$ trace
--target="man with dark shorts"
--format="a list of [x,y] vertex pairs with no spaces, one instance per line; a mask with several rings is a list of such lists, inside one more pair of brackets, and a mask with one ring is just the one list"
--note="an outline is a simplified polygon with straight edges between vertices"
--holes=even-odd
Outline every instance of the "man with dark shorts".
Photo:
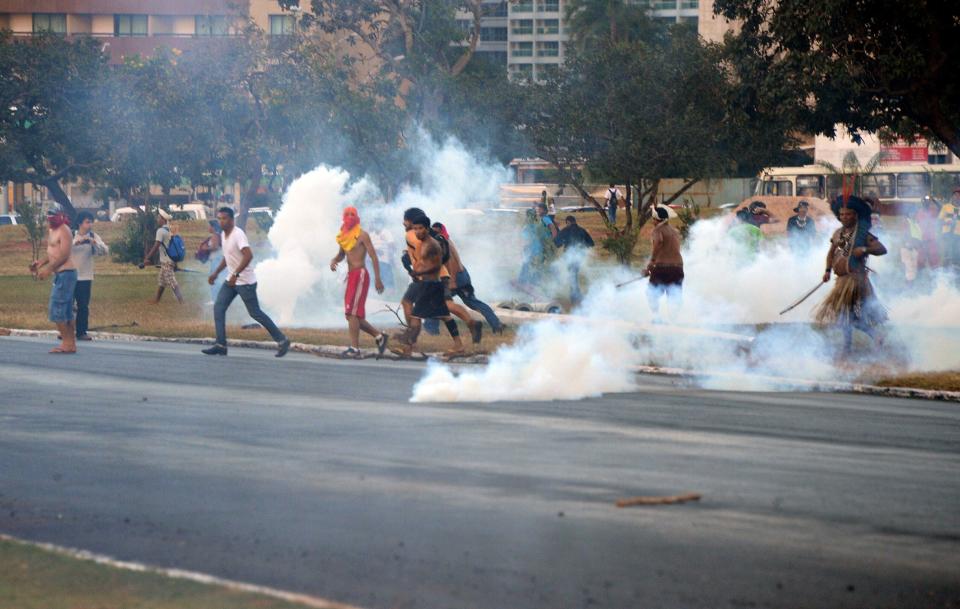
[[654,208],[653,218],[655,225],[651,235],[652,247],[652,254],[644,273],[649,279],[647,295],[650,308],[654,315],[655,321],[659,321],[659,302],[662,297],[666,296],[674,313],[679,307],[684,276],[681,250],[681,238],[679,232],[668,223],[668,211],[660,206]]
[[404,346],[397,354],[406,356],[411,353],[419,335],[423,319],[439,319],[444,322],[453,340],[453,348],[446,355],[455,355],[463,353],[464,349],[456,323],[451,317],[447,304],[445,287],[440,277],[443,266],[443,255],[441,246],[430,234],[430,219],[420,211],[421,216],[411,212],[409,219],[405,214],[404,223],[408,228],[408,246],[410,274],[414,279],[407,291],[402,302],[407,319],[408,329],[400,338]]
[[77,350],[73,303],[77,279],[77,270],[71,255],[73,236],[69,227],[69,219],[63,211],[48,214],[47,218],[49,230],[47,244],[47,257],[42,260],[36,260],[31,263],[30,270],[38,279],[43,280],[53,275],[54,279],[49,301],[49,320],[55,324],[61,337],[61,344],[49,352],[53,354],[75,354]]
[[387,335],[374,328],[365,318],[365,304],[370,283],[370,277],[365,264],[366,257],[369,252],[375,277],[375,287],[378,293],[383,293],[384,287],[381,280],[379,260],[369,234],[361,228],[358,212],[355,207],[348,207],[344,210],[342,227],[336,238],[339,248],[338,254],[331,260],[330,269],[335,272],[339,263],[346,258],[349,268],[345,296],[345,314],[350,332],[351,346],[340,355],[345,358],[358,359],[362,357],[359,347],[359,334],[361,329],[375,339],[379,357],[383,355],[388,339]]

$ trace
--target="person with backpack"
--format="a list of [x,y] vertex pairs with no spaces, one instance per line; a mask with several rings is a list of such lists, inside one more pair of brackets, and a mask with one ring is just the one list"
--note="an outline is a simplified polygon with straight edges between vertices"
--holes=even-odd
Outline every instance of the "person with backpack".
[[150,304],[158,304],[166,288],[170,288],[174,293],[179,303],[183,304],[184,300],[175,276],[176,264],[184,259],[185,249],[182,237],[172,232],[168,225],[170,215],[160,208],[157,213],[157,220],[158,226],[155,236],[154,244],[145,256],[141,268],[147,265],[154,255],[159,252],[160,271],[158,277],[158,287],[156,295]]
[[615,184],[611,183],[606,193],[606,202],[608,213],[608,218],[610,223],[615,225],[616,219],[617,209],[619,205],[619,200],[621,197],[620,193]]

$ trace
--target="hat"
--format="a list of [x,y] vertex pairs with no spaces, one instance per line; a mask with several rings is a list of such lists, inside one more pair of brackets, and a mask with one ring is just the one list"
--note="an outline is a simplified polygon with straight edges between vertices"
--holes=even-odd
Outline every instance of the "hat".
[[838,195],[831,203],[831,209],[835,215],[839,218],[839,213],[842,208],[848,208],[853,210],[857,215],[861,222],[866,221],[869,228],[869,221],[873,210],[870,204],[863,199],[855,195],[851,195],[844,201],[843,195]]
[[750,202],[749,209],[752,213],[755,209],[761,208],[766,209],[766,206],[764,202],[760,201],[755,201],[751,203]]
[[660,206],[656,206],[655,210],[657,217],[661,220],[667,220],[669,217],[669,213],[666,208]]
[[800,208],[809,208],[809,204],[806,200],[801,200],[793,210],[795,212],[799,212]]

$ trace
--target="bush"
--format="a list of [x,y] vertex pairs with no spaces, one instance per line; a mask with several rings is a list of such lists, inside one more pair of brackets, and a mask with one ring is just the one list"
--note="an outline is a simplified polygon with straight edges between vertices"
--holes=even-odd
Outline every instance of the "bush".
[[110,245],[113,261],[120,263],[128,263],[137,264],[141,262],[148,247],[153,240],[157,227],[155,214],[139,213],[125,221],[124,231],[119,239]]

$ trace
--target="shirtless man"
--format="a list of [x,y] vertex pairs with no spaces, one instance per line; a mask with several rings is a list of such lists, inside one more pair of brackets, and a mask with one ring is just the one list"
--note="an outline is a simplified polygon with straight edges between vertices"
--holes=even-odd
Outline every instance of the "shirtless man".
[[441,272],[444,268],[442,246],[430,235],[430,219],[424,215],[410,221],[413,236],[419,241],[412,266],[412,273],[419,281],[419,287],[412,309],[409,344],[410,349],[420,333],[422,319],[438,319],[444,321],[453,341],[453,348],[446,355],[457,355],[465,352],[456,323],[452,318],[449,311],[445,284],[441,280]]
[[342,227],[336,238],[339,246],[338,254],[332,259],[330,267],[332,271],[336,271],[338,265],[345,257],[349,266],[345,296],[345,316],[348,322],[351,342],[351,346],[340,355],[345,358],[358,359],[362,357],[359,347],[359,334],[361,329],[366,333],[375,338],[379,359],[386,349],[388,338],[386,334],[377,330],[365,318],[365,304],[370,282],[370,278],[365,265],[366,255],[370,255],[375,277],[375,287],[378,293],[383,293],[384,287],[381,281],[379,259],[368,233],[361,228],[357,210],[353,207],[348,207],[344,210]]
[[37,279],[43,280],[55,274],[49,302],[49,320],[55,323],[61,338],[61,344],[49,352],[56,354],[74,354],[77,349],[73,308],[74,294],[77,281],[77,270],[71,255],[73,237],[69,225],[69,219],[63,212],[49,213],[47,217],[49,229],[46,259],[32,261],[30,269]]

